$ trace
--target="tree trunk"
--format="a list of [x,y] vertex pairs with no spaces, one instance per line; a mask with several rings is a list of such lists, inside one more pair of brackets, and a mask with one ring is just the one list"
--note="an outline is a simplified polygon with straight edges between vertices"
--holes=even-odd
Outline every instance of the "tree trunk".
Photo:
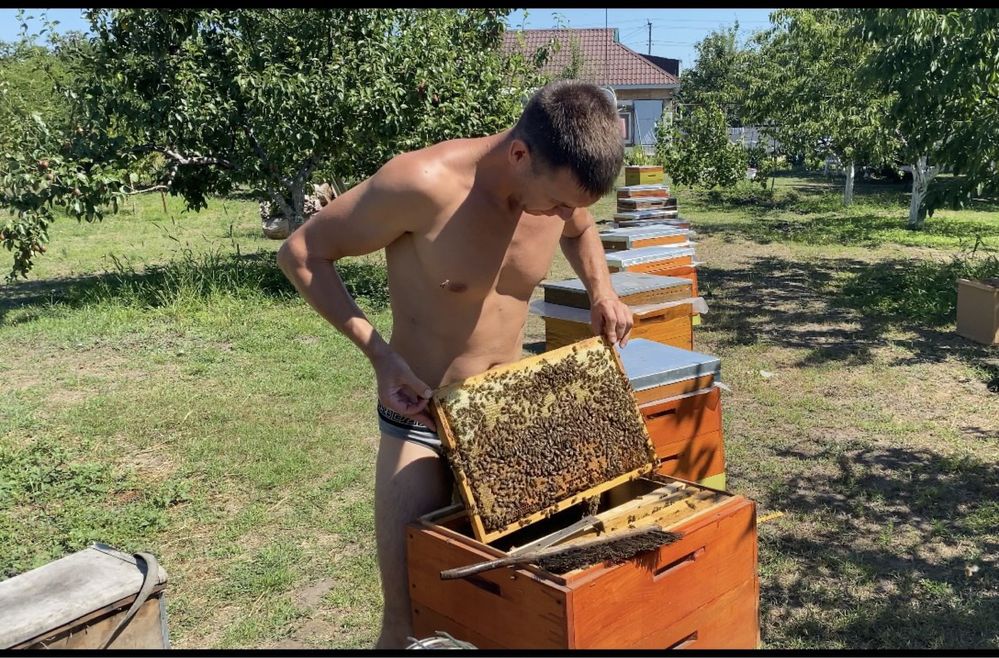
[[292,205],[293,217],[290,218],[290,228],[292,232],[303,224],[306,219],[304,215],[305,196],[304,183],[296,180],[291,191],[292,199]]
[[921,155],[916,163],[912,165],[913,182],[909,213],[908,228],[915,230],[921,230],[927,213],[923,203],[930,182],[937,172],[938,167],[927,167],[927,155]]
[[852,205],[854,188],[855,168],[855,164],[853,160],[850,160],[845,168],[846,178],[844,193],[844,205],[848,206]]

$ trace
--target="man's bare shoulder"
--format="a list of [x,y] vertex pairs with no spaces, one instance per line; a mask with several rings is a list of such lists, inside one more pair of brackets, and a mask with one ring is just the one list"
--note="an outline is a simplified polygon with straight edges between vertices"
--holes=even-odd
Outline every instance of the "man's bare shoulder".
[[410,201],[419,201],[428,208],[444,208],[452,203],[456,194],[465,183],[465,179],[472,180],[474,163],[462,155],[467,151],[461,143],[470,140],[452,140],[398,155],[387,162],[370,180],[373,191],[400,197]]

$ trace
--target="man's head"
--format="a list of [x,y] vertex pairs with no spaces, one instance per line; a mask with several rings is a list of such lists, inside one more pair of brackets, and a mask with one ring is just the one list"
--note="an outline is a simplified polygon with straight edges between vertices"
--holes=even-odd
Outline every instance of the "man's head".
[[591,205],[611,190],[623,164],[624,151],[617,110],[604,91],[592,84],[576,81],[555,81],[538,90],[527,104],[511,135],[513,140],[509,154],[523,192],[522,202],[527,212],[534,214],[556,213],[560,207],[572,209]]

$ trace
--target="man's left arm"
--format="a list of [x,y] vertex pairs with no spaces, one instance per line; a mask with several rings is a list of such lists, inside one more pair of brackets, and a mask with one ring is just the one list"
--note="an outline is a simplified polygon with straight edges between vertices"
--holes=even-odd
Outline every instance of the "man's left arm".
[[585,285],[591,304],[591,325],[595,335],[603,335],[613,344],[620,340],[621,346],[625,346],[633,324],[633,315],[627,305],[620,301],[611,284],[609,271],[603,247],[592,215],[584,208],[578,208],[567,222],[560,241],[561,248],[573,269]]

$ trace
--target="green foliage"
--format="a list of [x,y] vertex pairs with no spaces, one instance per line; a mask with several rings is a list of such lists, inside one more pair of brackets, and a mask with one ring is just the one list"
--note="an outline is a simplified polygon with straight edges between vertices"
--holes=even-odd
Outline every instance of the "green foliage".
[[718,186],[729,187],[744,179],[748,160],[746,151],[742,146],[729,142],[724,112],[716,105],[710,104],[703,107],[696,107],[685,113],[674,123],[667,114],[657,127],[656,153],[674,183],[711,187]]
[[855,39],[869,42],[871,50],[858,69],[863,79],[892,99],[888,109],[903,139],[908,162],[913,164],[920,155],[928,155],[933,163],[960,176],[950,186],[932,185],[924,203],[929,210],[949,203],[955,208],[963,206],[973,197],[999,192],[999,57],[999,8],[974,8],[970,9],[852,9],[857,22],[853,31]]
[[[150,265],[139,271],[130,263],[111,255],[112,269],[106,270],[98,283],[84,294],[84,301],[98,303],[114,300],[119,304],[150,308],[189,304],[197,300],[220,296],[248,299],[263,295],[289,299],[297,296],[297,292],[275,265],[273,252],[265,251],[242,255],[234,242],[231,248],[218,246],[205,252],[197,253],[187,247],[179,251],[169,263]],[[383,265],[356,259],[346,259],[337,262],[336,267],[350,295],[368,308],[378,310],[387,309],[389,302],[387,272]]]
[[[77,99],[70,86],[78,72],[79,55],[87,49],[81,35],[74,33],[59,37],[52,32],[55,22],[46,21],[40,35],[29,35],[23,21],[21,38],[14,44],[4,44],[0,50],[0,212],[0,234],[0,243],[15,254],[11,275],[26,274],[35,253],[44,253],[53,207],[58,206],[77,219],[98,220],[118,175],[113,169],[96,163],[90,150],[79,146],[83,132],[74,122],[73,102]],[[47,47],[35,44],[34,39],[48,31]]]
[[783,9],[770,15],[775,27],[756,36],[759,53],[749,79],[748,112],[750,119],[778,139],[787,152],[802,154],[809,158],[824,158],[831,153],[845,163],[853,162],[878,164],[893,155],[897,148],[892,122],[888,115],[888,97],[868,85],[858,84],[855,73],[857,68],[872,52],[873,47],[851,34],[849,17],[843,9]]
[[698,53],[695,65],[681,72],[681,85],[677,98],[679,104],[695,106],[713,104],[723,108],[729,126],[739,126],[743,124],[745,97],[749,74],[755,54],[752,50],[740,47],[737,41],[738,25],[737,21],[732,27],[712,32],[694,46]]
[[954,322],[956,318],[957,290],[955,285],[958,279],[977,279],[999,277],[999,259],[994,255],[978,255],[973,248],[969,253],[958,253],[944,264],[926,260],[915,260],[900,262],[891,267],[870,268],[848,281],[844,287],[844,296],[850,305],[883,319],[904,321],[932,326],[939,326]]
[[625,149],[625,154],[624,165],[644,165],[655,164],[656,160],[655,156],[648,154],[643,146],[637,145]]
[[[313,181],[339,179],[350,185],[370,175],[394,155],[451,138],[487,135],[505,129],[519,116],[525,91],[543,82],[534,65],[519,54],[500,54],[504,10],[482,9],[455,10],[163,9],[88,10],[94,37],[72,53],[78,68],[68,89],[80,125],[68,133],[42,120],[13,135],[14,148],[3,167],[0,206],[15,213],[1,225],[5,247],[16,251],[14,275],[27,275],[33,253],[42,249],[54,204],[87,221],[101,218],[102,208],[135,191],[141,178],[153,178],[153,187],[183,197],[189,209],[203,209],[210,194],[226,194],[240,186],[269,201],[295,226],[304,220],[304,192]],[[35,165],[44,159],[54,172],[54,184]],[[149,161],[157,153],[165,166]]]
[[746,149],[747,165],[756,169],[756,175],[753,182],[765,187],[772,176],[778,172],[788,169],[789,165],[787,156],[771,146],[767,144],[767,140],[761,138],[756,144]]

